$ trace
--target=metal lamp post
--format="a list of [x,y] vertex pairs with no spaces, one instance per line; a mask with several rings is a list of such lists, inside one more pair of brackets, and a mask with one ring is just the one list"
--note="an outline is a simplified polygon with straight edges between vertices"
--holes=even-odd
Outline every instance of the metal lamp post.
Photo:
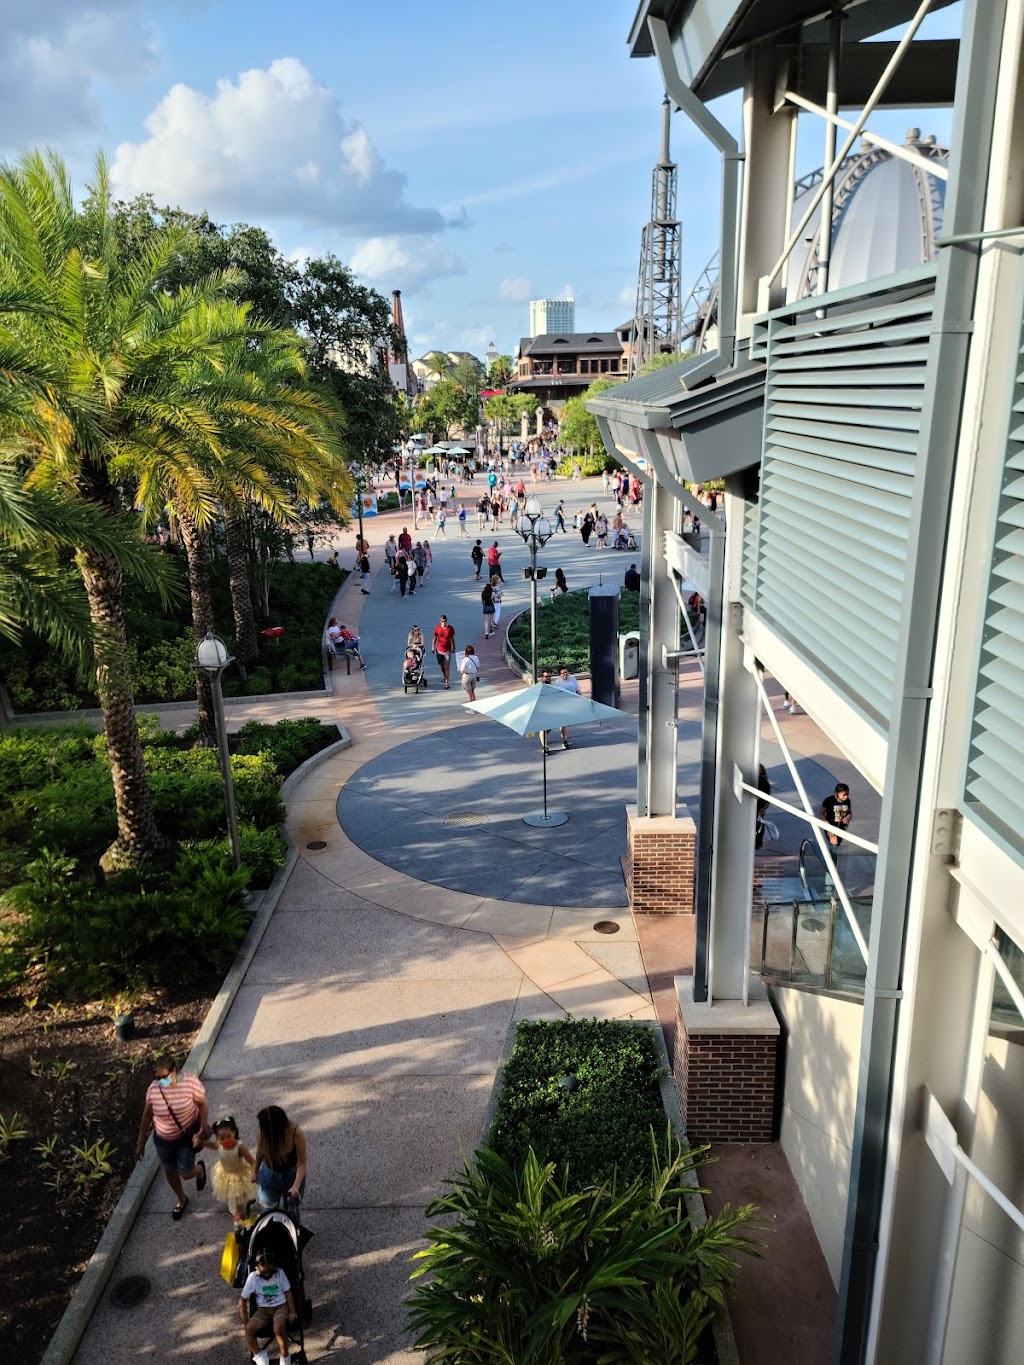
[[239,870],[241,863],[237,821],[221,682],[223,671],[234,661],[224,643],[211,630],[198,645],[193,665],[197,673],[204,676],[209,680],[213,697],[218,750],[221,772],[233,871]]
[[531,579],[531,682],[536,684],[538,669],[537,613],[537,578],[547,573],[543,568],[538,575],[537,552],[549,541],[553,528],[543,513],[539,499],[532,495],[527,501],[525,511],[517,520],[516,529],[529,549],[531,560],[530,568],[523,573]]
[[354,463],[349,466],[355,482],[357,516],[358,522],[358,531],[360,547],[360,555],[362,552],[363,536],[362,495],[365,488],[364,470],[361,464]]

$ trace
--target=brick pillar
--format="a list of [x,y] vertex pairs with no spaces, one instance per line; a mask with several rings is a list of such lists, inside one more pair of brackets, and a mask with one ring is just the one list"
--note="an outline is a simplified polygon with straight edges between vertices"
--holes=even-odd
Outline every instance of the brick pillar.
[[691,1142],[771,1142],[774,1135],[775,1086],[780,1027],[760,980],[750,980],[750,1003],[745,1007],[741,1001],[720,1001],[711,1005],[693,1003],[691,977],[676,977],[676,1039],[673,1071],[680,1096],[687,1135]]
[[694,879],[696,824],[683,806],[678,816],[638,817],[636,806],[627,806],[628,855],[627,860],[627,888],[633,914],[692,914],[694,909]]

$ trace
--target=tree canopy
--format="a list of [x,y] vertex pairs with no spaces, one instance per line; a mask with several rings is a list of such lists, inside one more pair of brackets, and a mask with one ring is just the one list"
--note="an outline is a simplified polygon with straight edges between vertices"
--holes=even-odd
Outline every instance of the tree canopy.
[[596,420],[586,409],[585,400],[611,388],[620,381],[605,379],[596,379],[581,396],[570,398],[563,407],[560,420],[560,439],[562,444],[578,450],[600,448],[602,444]]

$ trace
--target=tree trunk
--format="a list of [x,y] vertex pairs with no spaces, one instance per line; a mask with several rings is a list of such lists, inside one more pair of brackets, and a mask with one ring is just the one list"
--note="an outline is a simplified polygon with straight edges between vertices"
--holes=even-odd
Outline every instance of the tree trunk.
[[[177,515],[187,561],[194,635],[197,646],[214,627],[214,616],[210,580],[209,531],[199,527],[191,516],[178,507]],[[197,671],[196,685],[200,741],[204,746],[214,747],[217,740],[211,681]]]
[[76,559],[85,587],[93,630],[93,646],[96,663],[96,688],[102,709],[108,758],[113,782],[119,835],[100,860],[103,868],[109,872],[140,864],[167,844],[157,827],[146,772],[135,707],[129,654],[123,614],[122,573],[115,561],[80,550]]
[[246,666],[257,658],[259,651],[259,641],[253,609],[242,515],[236,505],[225,504],[223,510],[229,581],[235,628],[237,657]]

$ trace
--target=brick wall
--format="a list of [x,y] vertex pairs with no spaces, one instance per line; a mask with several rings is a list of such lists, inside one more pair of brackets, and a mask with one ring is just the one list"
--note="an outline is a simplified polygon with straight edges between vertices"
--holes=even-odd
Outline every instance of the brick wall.
[[768,1142],[773,1141],[774,1103],[779,1037],[777,1032],[741,1033],[688,1030],[682,1010],[677,1008],[677,1038],[673,1070],[681,1101],[687,1134],[691,1142]]
[[634,914],[692,914],[694,909],[696,826],[685,810],[677,817],[638,817],[633,806],[627,811],[628,853],[626,864],[626,879],[631,908]]

